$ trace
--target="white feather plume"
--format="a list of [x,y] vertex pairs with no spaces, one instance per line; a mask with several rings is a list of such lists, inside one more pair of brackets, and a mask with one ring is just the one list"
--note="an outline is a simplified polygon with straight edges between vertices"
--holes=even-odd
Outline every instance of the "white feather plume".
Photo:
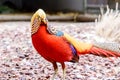
[[96,19],[95,23],[96,21],[95,27],[96,25],[96,31],[97,35],[98,35],[103,38],[107,41],[120,43],[120,13],[118,9],[118,3],[116,3],[116,9],[114,10],[109,8],[109,6],[107,6],[107,10],[104,14],[103,11],[103,9],[101,9],[101,13],[102,15],[97,18],[99,19]]

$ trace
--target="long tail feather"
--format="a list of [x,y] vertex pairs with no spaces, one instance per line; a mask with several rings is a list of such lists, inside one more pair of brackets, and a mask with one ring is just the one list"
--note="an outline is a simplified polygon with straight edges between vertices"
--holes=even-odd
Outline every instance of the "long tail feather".
[[120,53],[107,50],[96,47],[92,47],[90,50],[90,53],[93,54],[100,56],[111,57],[117,57],[115,58],[120,57]]
[[78,41],[72,37],[65,33],[64,34],[65,39],[73,45],[80,54],[86,54],[91,53],[95,55],[101,56],[105,56],[109,58],[110,59],[109,57],[120,57],[120,51],[119,53],[120,50],[115,50],[117,49],[115,48],[119,49],[118,48],[119,45],[116,46],[118,47],[113,46],[113,44],[110,45],[109,43],[109,46],[105,44],[101,44],[97,46],[95,45],[89,44],[91,43],[86,43]]

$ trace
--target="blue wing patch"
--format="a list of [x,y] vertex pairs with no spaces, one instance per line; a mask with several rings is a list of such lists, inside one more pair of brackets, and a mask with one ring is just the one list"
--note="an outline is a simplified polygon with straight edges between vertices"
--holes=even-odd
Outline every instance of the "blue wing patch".
[[61,31],[57,31],[56,36],[63,36],[65,34]]

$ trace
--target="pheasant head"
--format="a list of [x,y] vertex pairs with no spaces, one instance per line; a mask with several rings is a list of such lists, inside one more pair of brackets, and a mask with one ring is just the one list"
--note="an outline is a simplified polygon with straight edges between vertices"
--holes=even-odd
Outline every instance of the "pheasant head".
[[39,11],[38,9],[32,17],[31,20],[31,34],[33,34],[37,32],[40,26],[40,24],[44,24],[47,25],[47,20],[45,12],[41,9],[39,9]]

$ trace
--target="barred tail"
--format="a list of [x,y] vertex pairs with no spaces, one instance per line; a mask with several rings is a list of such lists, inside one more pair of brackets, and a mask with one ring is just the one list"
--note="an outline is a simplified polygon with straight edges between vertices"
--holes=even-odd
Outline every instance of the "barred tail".
[[101,38],[105,40],[103,41],[95,42],[94,45],[95,46],[91,48],[90,52],[94,54],[100,55],[104,55],[108,57],[112,56],[115,57],[120,57],[120,25],[119,27],[120,23],[120,13],[118,9],[118,3],[116,3],[116,9],[114,10],[109,8],[109,6],[107,6],[107,10],[104,14],[103,12],[103,8],[101,12],[103,14],[97,19],[96,20],[96,32],[99,37],[103,37]]
[[90,50],[90,54],[91,53],[95,55],[108,57],[117,57],[115,58],[120,57],[120,53],[119,52],[115,52],[113,51],[107,50],[100,48],[94,46],[94,48],[93,46]]

